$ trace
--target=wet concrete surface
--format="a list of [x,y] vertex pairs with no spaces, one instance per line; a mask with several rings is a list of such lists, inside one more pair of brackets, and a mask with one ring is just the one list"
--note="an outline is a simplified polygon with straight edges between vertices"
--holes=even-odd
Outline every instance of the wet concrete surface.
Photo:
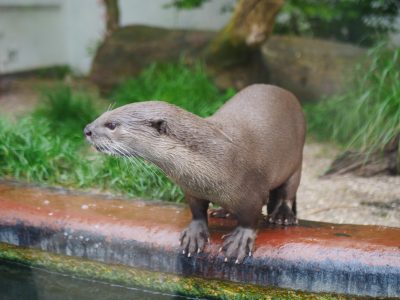
[[302,221],[299,226],[286,228],[261,226],[256,242],[256,249],[252,258],[247,258],[243,264],[237,265],[232,261],[225,263],[218,250],[221,245],[221,236],[234,228],[235,221],[210,218],[211,243],[204,252],[190,259],[180,254],[178,238],[180,233],[190,221],[190,213],[187,207],[140,200],[113,199],[99,196],[69,193],[62,190],[54,191],[5,183],[0,183],[0,241],[16,245],[37,248],[55,253],[85,258],[103,262],[120,264],[152,270],[184,275],[191,275],[248,283],[317,292],[331,292],[352,295],[387,296],[400,297],[400,229],[377,226],[343,225]]

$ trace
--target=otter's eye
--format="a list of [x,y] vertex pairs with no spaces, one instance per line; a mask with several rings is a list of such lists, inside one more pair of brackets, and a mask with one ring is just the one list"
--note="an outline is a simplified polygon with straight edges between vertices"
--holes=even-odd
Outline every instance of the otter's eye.
[[114,130],[117,126],[117,124],[113,122],[108,122],[104,124],[104,126],[111,130]]

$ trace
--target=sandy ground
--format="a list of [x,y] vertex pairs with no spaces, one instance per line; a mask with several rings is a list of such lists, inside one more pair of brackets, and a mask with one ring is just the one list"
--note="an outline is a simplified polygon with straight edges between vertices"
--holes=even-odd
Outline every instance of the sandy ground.
[[[339,151],[330,145],[308,142],[305,147],[302,179],[297,198],[298,217],[304,219],[338,223],[371,224],[400,227],[400,176],[395,177],[383,176],[368,178],[364,178],[348,175],[325,177],[320,176],[328,167],[332,160]],[[33,88],[36,84],[28,81],[23,83],[13,83],[12,87],[7,87],[5,92],[0,90],[0,115],[9,115],[13,116],[22,114],[30,110],[38,101],[37,89]]]
[[358,177],[350,174],[325,177],[320,176],[326,170],[338,151],[326,144],[320,144],[308,142],[304,150],[304,155],[302,179],[298,193],[298,217],[304,219],[340,223],[365,224],[370,224],[400,227],[400,176],[379,176],[368,178]]

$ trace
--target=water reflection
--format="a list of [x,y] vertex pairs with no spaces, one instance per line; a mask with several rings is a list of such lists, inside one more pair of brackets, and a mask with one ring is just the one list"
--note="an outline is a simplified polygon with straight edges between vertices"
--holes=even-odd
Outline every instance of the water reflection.
[[53,273],[37,269],[33,269],[20,265],[0,261],[0,300],[22,300],[26,299],[33,300],[113,300],[135,299],[146,300],[184,300],[189,298],[177,295],[172,295],[139,289],[112,285],[105,283],[75,278],[70,276]]

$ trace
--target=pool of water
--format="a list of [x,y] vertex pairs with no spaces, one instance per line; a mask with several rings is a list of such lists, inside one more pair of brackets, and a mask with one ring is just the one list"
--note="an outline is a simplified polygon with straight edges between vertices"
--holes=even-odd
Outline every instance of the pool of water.
[[31,268],[24,266],[0,261],[0,300],[102,300],[138,299],[143,300],[167,300],[174,299],[178,300],[191,299],[183,296],[166,294],[134,288],[129,288],[106,283],[76,278],[66,275],[48,272],[43,270]]

